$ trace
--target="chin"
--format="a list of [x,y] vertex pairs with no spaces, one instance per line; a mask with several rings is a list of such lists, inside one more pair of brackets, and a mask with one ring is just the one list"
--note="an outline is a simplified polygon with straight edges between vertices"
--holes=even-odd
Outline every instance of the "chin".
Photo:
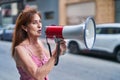
[[40,37],[42,35],[40,34],[36,36]]

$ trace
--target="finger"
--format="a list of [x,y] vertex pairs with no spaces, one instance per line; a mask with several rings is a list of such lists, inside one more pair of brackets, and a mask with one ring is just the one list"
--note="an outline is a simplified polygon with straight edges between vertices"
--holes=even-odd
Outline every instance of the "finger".
[[63,40],[59,42],[61,43],[59,44],[65,44],[67,42]]

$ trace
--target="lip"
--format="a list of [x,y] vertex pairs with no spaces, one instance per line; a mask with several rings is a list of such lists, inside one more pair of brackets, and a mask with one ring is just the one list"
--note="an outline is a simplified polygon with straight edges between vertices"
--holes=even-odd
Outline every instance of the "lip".
[[40,30],[36,31],[40,33],[42,31]]

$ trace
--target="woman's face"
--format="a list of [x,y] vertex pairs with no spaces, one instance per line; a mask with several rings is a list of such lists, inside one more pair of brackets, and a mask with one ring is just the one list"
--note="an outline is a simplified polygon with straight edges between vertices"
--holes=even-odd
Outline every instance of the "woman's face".
[[29,36],[35,37],[39,37],[41,35],[42,31],[40,30],[42,30],[42,26],[41,19],[38,14],[34,14],[33,17],[32,22],[27,25],[27,32]]

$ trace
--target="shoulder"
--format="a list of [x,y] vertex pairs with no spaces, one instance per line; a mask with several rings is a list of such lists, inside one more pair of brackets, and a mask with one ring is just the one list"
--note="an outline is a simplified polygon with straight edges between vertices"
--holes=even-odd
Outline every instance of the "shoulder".
[[17,55],[21,54],[22,51],[23,53],[23,47],[21,46],[16,46],[15,48],[15,52]]
[[23,50],[25,47],[23,45],[19,45],[15,47],[15,50]]
[[15,47],[15,53],[17,57],[18,58],[22,60],[23,61],[27,61],[25,60],[29,59],[30,55],[30,52],[24,48],[24,46],[19,45]]
[[23,41],[18,45],[15,47],[15,50],[25,50],[27,45],[26,40]]
[[24,48],[26,47],[22,45],[19,45],[15,47],[15,53],[16,53],[20,55],[23,53],[26,53],[28,51]]
[[15,51],[16,49],[17,51],[23,49],[23,46],[19,45],[15,47]]

